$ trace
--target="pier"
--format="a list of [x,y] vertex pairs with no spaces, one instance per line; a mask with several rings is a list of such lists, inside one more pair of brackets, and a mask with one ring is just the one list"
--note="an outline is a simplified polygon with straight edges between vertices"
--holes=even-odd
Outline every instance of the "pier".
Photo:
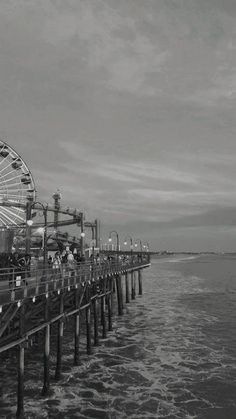
[[[42,397],[48,395],[50,384],[50,331],[53,324],[57,324],[58,331],[57,342],[57,358],[55,368],[55,379],[60,380],[63,358],[62,346],[64,324],[68,318],[74,323],[74,365],[78,365],[80,357],[80,338],[81,316],[84,316],[86,324],[87,354],[91,356],[93,345],[97,345],[100,339],[104,339],[112,328],[112,319],[114,315],[122,316],[125,303],[129,303],[131,299],[135,299],[137,293],[142,296],[142,273],[144,269],[150,266],[150,257],[145,251],[138,260],[133,253],[131,258],[125,262],[118,260],[102,262],[98,264],[85,262],[77,265],[73,270],[67,267],[60,271],[55,273],[53,269],[32,270],[18,273],[10,271],[0,272],[1,283],[0,294],[0,353],[16,348],[18,353],[18,364],[17,407],[16,418],[24,418],[24,377],[26,349],[33,344],[35,337],[43,333],[44,339],[42,359],[44,364],[44,374],[41,392]],[[20,276],[28,280],[17,286],[16,282]]]
[[[109,233],[109,246],[103,246],[100,237],[100,222],[96,219],[88,222],[84,213],[76,208],[62,207],[60,191],[53,194],[53,205],[38,201],[33,177],[26,164],[14,149],[4,142],[0,140],[0,161],[8,187],[4,189],[4,194],[0,201],[0,350],[0,356],[17,354],[16,418],[24,418],[24,396],[25,366],[28,352],[35,342],[41,340],[43,371],[42,385],[38,392],[43,396],[49,396],[52,364],[50,356],[52,339],[51,331],[57,329],[56,360],[54,367],[54,380],[60,380],[62,374],[63,358],[63,342],[64,330],[68,321],[73,325],[74,365],[80,365],[80,340],[82,325],[86,336],[86,347],[87,355],[92,356],[92,347],[98,345],[100,339],[105,339],[113,326],[113,315],[123,316],[124,305],[135,299],[137,294],[142,295],[142,274],[144,269],[150,267],[150,257],[149,246],[138,239],[133,243],[132,236],[127,236],[124,243],[127,247],[127,238],[130,242],[129,250],[121,250],[119,234],[113,230]],[[73,235],[62,229],[73,227]],[[116,238],[116,246],[111,242]]]

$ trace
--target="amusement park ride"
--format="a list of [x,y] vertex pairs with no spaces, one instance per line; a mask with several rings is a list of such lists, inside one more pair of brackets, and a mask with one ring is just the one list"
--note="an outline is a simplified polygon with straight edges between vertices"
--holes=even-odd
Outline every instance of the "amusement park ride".
[[[76,209],[62,208],[60,204],[61,196],[58,190],[53,196],[54,205],[43,204],[37,200],[35,184],[32,174],[22,157],[10,146],[5,142],[0,139],[0,253],[6,252],[7,253],[11,252],[17,244],[24,247],[25,253],[30,253],[32,247],[32,243],[35,242],[35,236],[40,236],[37,233],[41,232],[45,258],[48,249],[55,249],[66,243],[75,247],[80,247],[81,253],[83,253],[84,245],[84,230],[86,227],[90,228],[97,248],[98,242],[98,221],[90,222],[85,222],[84,218],[84,214]],[[80,228],[80,233],[79,238],[69,236],[68,233],[63,233],[57,228],[68,226],[76,223]],[[33,218],[38,219],[42,212],[45,222],[37,221],[33,221]],[[53,219],[49,220],[48,213],[53,214]],[[65,216],[63,220],[59,220],[59,214]],[[53,232],[50,233],[50,227]]]

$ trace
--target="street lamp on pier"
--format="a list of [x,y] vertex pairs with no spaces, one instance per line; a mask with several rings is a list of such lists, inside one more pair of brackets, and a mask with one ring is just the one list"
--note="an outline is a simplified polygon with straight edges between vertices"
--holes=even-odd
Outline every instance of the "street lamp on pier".
[[141,240],[140,239],[136,239],[135,244],[136,249],[138,245],[137,240],[139,242],[140,246],[140,250],[142,253],[143,247],[143,245]]
[[84,239],[85,235],[84,230],[84,215],[81,211],[79,214],[80,218],[80,232],[81,230],[80,237],[81,237],[80,241],[81,253],[81,257],[84,258]]
[[31,243],[30,244],[31,234],[31,228],[33,224],[33,220],[31,218],[31,212],[33,208],[37,205],[41,206],[44,218],[44,224],[42,232],[43,232],[43,259],[44,267],[45,267],[47,259],[47,220],[48,204],[45,205],[38,201],[30,202],[29,200],[26,213],[26,253],[30,253]]
[[135,241],[135,245],[136,249],[138,247],[138,243],[136,242],[139,242],[140,248],[140,253],[142,254],[138,255],[138,261],[140,257],[142,261],[143,257],[143,253],[142,255],[143,249],[143,245],[141,240],[140,239],[136,239]]
[[124,241],[124,244],[126,247],[127,243],[127,239],[131,240],[130,241],[130,246],[131,258],[131,262],[133,262],[133,241],[132,237],[128,235],[128,237],[127,235]]
[[145,252],[149,252],[149,247],[150,249],[149,244],[148,242],[145,242],[143,246],[143,248],[147,251]]
[[116,236],[116,249],[118,253],[120,249],[119,240],[119,236],[117,232],[117,231],[114,230],[110,232],[109,235],[109,242],[112,242],[112,234],[115,234]]
[[127,243],[127,239],[131,240],[130,241],[130,249],[133,250],[133,241],[132,237],[128,235],[128,237],[127,235],[124,241],[124,244],[126,247]]

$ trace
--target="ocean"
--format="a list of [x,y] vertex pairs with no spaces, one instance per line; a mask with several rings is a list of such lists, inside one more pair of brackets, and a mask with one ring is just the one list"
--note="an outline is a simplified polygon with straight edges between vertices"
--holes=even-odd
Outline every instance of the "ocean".
[[[77,418],[126,419],[176,419],[236,419],[236,257],[225,255],[204,255],[200,256],[181,256],[162,259],[153,259],[151,267],[143,271],[143,296],[138,296],[126,306],[122,317],[115,316],[113,324],[114,328],[93,352],[92,356],[86,356],[85,336],[82,336],[82,352],[80,367],[73,367],[73,343],[71,325],[66,325],[63,349],[63,379],[57,384],[53,379],[55,360],[55,344],[52,349],[51,364],[51,389],[49,397],[44,398],[39,395],[42,387],[43,362],[39,344],[27,351],[25,394],[25,418],[49,418],[70,419]],[[0,418],[14,418],[16,402],[16,375],[15,354],[5,359],[1,357],[0,376],[1,389],[0,408]]]

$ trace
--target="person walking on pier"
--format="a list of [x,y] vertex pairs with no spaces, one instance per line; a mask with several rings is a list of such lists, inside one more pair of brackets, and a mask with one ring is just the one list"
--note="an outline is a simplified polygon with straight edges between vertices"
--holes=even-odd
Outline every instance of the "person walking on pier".
[[61,258],[60,253],[61,252],[57,251],[54,256],[52,265],[53,273],[56,279],[56,277],[57,277],[60,272],[61,274]]
[[69,273],[69,276],[74,276],[75,270],[75,262],[74,257],[72,253],[72,251],[68,251],[67,254],[67,261]]

